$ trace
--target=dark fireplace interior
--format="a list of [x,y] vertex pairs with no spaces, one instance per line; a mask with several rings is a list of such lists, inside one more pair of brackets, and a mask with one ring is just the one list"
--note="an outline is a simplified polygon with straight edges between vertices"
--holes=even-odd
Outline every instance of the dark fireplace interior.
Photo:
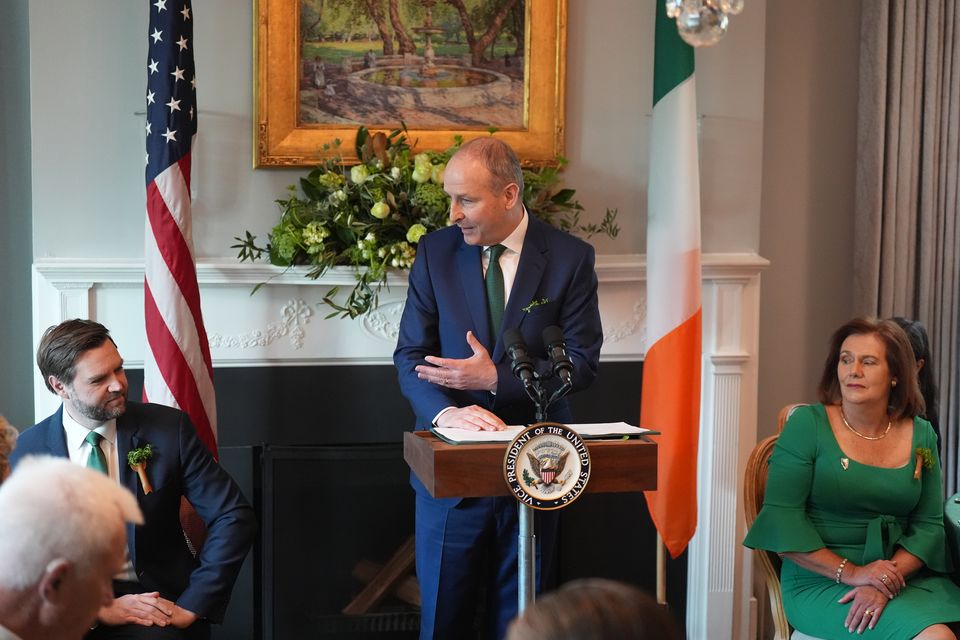
[[[260,520],[259,538],[240,575],[224,624],[213,628],[218,640],[282,640],[306,638],[416,638],[419,625],[416,588],[411,573],[393,581],[389,590],[360,614],[352,602],[386,565],[406,557],[401,548],[413,533],[413,492],[409,485],[409,471],[402,457],[402,433],[412,427],[413,416],[397,387],[394,369],[389,366],[321,366],[313,367],[227,368],[216,370],[221,461],[254,503]],[[556,585],[581,577],[598,576],[626,581],[652,593],[655,588],[655,534],[642,494],[587,494],[561,512],[557,557],[547,585]],[[571,398],[576,417],[581,422],[638,421],[642,362],[604,362],[594,387]],[[672,612],[681,624],[685,614],[686,556],[668,562],[668,598]],[[139,397],[143,373],[131,371],[131,397]],[[354,607],[350,616],[342,612],[348,605]]]
[[413,532],[412,499],[401,449],[397,444],[317,447],[264,447],[262,454],[264,488],[273,487],[262,495],[263,518],[266,525],[263,534],[262,581],[265,600],[264,628],[273,630],[272,638],[331,637],[381,630],[399,632],[418,629],[416,608],[391,596],[365,614],[346,616],[341,613],[364,584],[354,575],[363,564],[383,566]]

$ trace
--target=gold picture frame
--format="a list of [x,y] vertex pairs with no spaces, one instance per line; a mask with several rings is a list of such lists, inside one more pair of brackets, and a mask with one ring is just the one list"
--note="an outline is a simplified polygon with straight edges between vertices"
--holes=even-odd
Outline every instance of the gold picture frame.
[[[355,91],[353,69],[367,64],[365,56],[325,66],[320,56],[316,57],[320,80],[315,81],[306,67],[313,63],[301,38],[301,10],[306,0],[255,0],[254,167],[312,166],[337,153],[346,165],[356,161],[353,142],[358,126],[362,125],[374,131],[391,131],[398,124],[331,117],[331,122],[304,122],[304,107],[327,100],[341,104],[354,99],[358,105],[366,104],[364,94]],[[563,152],[567,0],[515,0],[523,3],[523,30],[522,81],[513,80],[513,104],[517,110],[518,126],[496,126],[498,137],[512,146],[525,165],[552,164]],[[429,125],[419,128],[408,123],[409,140],[416,150],[442,150],[450,147],[456,135],[467,139],[488,135],[490,126],[477,123],[467,126],[447,122],[438,126]],[[402,58],[402,66],[421,64],[427,60],[428,45],[417,49],[425,53]],[[344,143],[336,152],[323,147],[338,138]],[[339,81],[340,93],[329,78],[335,74]],[[510,66],[510,55],[503,54],[502,65]],[[519,74],[520,61],[515,59],[513,74]],[[423,34],[427,29],[419,26],[410,30]],[[384,55],[381,69],[389,65],[388,56]],[[465,68],[470,61],[468,53],[462,57]],[[431,27],[429,7],[425,24]],[[324,89],[324,67],[329,88]]]

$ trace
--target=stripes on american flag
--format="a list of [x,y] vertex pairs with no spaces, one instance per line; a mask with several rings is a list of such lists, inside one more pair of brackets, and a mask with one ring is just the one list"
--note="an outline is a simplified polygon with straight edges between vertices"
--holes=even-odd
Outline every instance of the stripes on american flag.
[[146,179],[147,223],[145,227],[145,322],[148,345],[144,366],[144,400],[179,408],[189,415],[201,439],[216,457],[216,411],[211,358],[200,306],[200,297],[193,252],[190,184],[192,143],[197,131],[196,84],[193,50],[193,17],[190,2],[183,0],[148,0],[150,4],[146,138],[147,158]]

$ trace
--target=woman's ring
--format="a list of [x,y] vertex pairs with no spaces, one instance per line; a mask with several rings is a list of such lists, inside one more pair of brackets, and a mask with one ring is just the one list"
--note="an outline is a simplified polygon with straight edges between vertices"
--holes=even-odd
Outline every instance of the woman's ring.
[[865,611],[865,615],[867,616],[871,616],[874,614],[873,610],[868,609],[868,610]]
[[888,582],[889,578],[886,573],[880,576],[881,583],[882,581],[885,585]]

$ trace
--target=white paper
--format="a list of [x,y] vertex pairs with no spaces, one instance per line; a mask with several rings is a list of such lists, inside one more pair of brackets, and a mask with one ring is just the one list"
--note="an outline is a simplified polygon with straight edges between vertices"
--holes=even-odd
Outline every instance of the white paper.
[[[485,443],[510,442],[527,426],[509,426],[503,431],[475,431],[458,428],[449,428],[435,427],[431,430],[451,442],[460,443]],[[640,435],[651,432],[650,430],[633,426],[623,422],[613,423],[594,423],[572,424],[565,425],[587,439],[602,437],[631,436]]]

